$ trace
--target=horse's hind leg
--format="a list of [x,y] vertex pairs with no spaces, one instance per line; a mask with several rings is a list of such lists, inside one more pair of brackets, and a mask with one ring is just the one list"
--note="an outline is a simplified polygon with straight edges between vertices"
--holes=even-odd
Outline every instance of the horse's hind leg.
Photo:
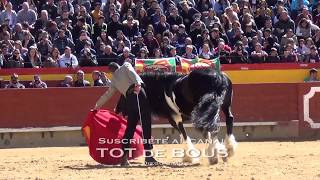
[[221,107],[222,111],[223,111],[226,118],[226,122],[227,132],[224,143],[228,151],[228,157],[230,157],[234,155],[236,146],[237,146],[237,143],[233,134],[233,123],[234,119],[232,113],[231,107],[232,101],[232,96],[233,94],[232,89],[229,89],[226,95],[223,103]]

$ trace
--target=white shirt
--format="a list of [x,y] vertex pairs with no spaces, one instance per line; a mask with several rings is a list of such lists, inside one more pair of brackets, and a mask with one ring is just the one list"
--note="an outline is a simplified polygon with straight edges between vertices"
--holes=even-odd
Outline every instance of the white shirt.
[[70,57],[68,57],[64,54],[60,57],[59,62],[60,67],[70,67],[71,64],[73,68],[74,67],[78,67],[78,61],[76,57],[77,56],[75,56],[72,54],[70,54]]

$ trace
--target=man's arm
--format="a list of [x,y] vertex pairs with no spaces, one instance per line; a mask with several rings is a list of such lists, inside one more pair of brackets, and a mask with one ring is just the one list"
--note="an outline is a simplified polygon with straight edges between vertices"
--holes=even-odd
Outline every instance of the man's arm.
[[102,107],[112,96],[115,92],[116,91],[115,87],[111,85],[107,91],[102,95],[96,103],[95,107],[93,108],[96,110]]

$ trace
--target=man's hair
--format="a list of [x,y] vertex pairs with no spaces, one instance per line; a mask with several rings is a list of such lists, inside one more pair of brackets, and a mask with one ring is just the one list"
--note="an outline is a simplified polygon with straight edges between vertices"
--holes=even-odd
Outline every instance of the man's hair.
[[111,69],[109,70],[113,72],[117,70],[118,68],[119,70],[120,65],[118,63],[112,62],[108,65],[108,68]]

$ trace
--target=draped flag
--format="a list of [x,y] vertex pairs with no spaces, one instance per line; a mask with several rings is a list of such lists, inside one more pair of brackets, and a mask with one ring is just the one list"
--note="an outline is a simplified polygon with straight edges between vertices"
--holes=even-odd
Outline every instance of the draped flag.
[[[127,125],[127,121],[122,117],[113,112],[106,110],[100,110],[97,112],[90,112],[87,118],[82,127],[82,131],[86,139],[89,149],[89,153],[92,158],[99,163],[104,164],[111,165],[115,165],[121,163],[121,158],[123,154],[122,147],[122,139]],[[132,154],[129,153],[129,159],[136,158],[143,155],[144,150],[142,136],[142,130],[141,126],[137,126],[134,136],[132,140],[134,140],[130,145],[131,150]]]
[[188,73],[193,70],[195,69],[209,67],[215,68],[216,71],[219,72],[221,71],[221,67],[219,59],[219,57],[216,57],[218,58],[208,60],[208,59],[197,58],[193,59],[189,59],[183,58],[181,57],[180,59],[183,73]]
[[136,70],[138,73],[159,71],[164,72],[175,72],[176,70],[176,61],[174,57],[170,58],[152,59],[136,59],[135,62],[135,66]]

